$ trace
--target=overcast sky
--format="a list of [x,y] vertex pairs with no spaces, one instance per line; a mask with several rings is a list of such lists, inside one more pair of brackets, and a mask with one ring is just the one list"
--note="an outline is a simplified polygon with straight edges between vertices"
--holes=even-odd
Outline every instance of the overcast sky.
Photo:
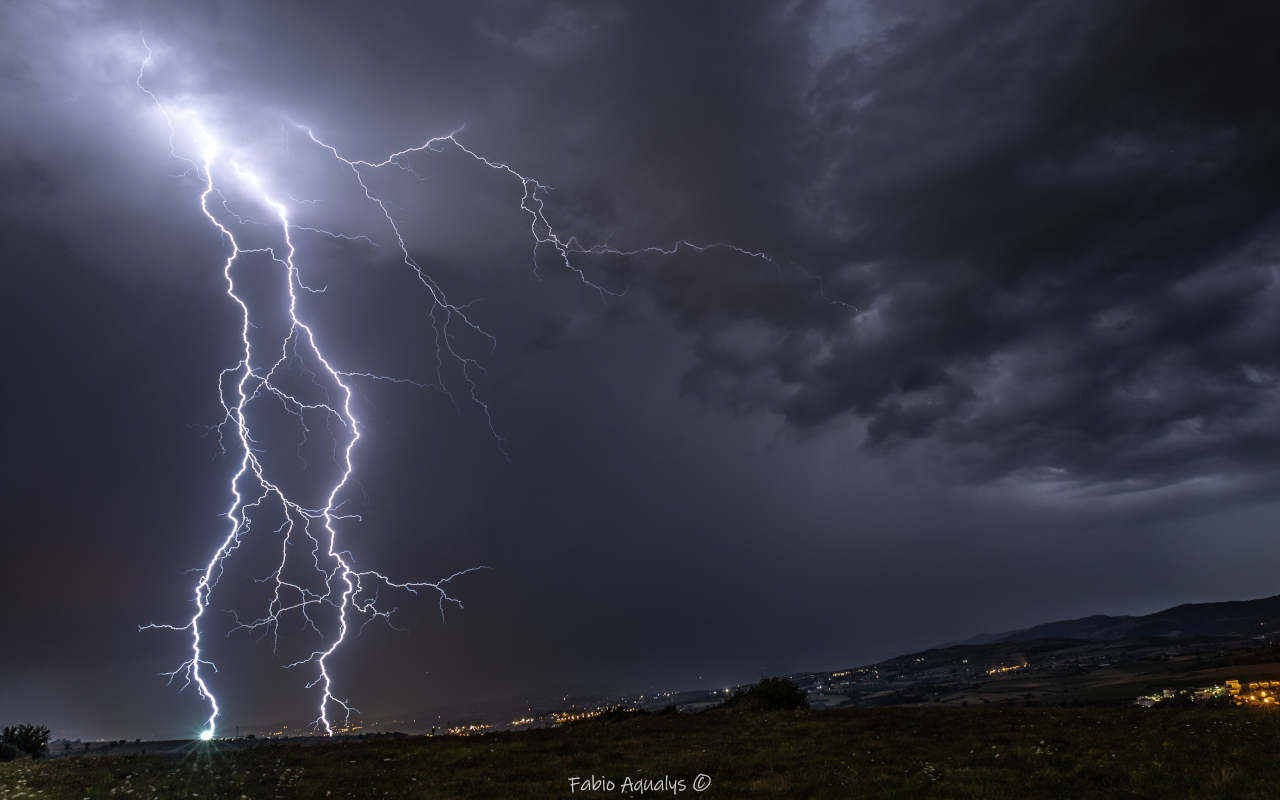
[[[289,334],[285,286],[333,368],[414,382],[348,377],[360,438],[336,526],[343,557],[399,582],[431,581],[480,565],[448,586],[462,607],[383,586],[377,599],[388,620],[352,614],[354,635],[333,655],[334,693],[373,715],[595,680],[624,691],[726,686],[770,674],[862,664],[961,637],[1097,613],[1140,614],[1180,603],[1275,595],[1280,395],[1280,12],[1271,3],[837,2],[820,3],[7,3],[0,15],[0,243],[4,267],[4,553],[0,571],[0,723],[39,722],[83,738],[187,734],[199,728],[208,705],[159,676],[190,657],[190,636],[138,625],[187,623],[199,574],[227,535],[232,479],[244,454],[219,402],[219,375],[243,358],[242,316],[222,273],[232,246],[200,209],[209,173],[218,180],[210,211],[245,247],[284,248],[275,202],[290,220],[297,281],[263,253],[242,255],[230,269],[249,310],[254,358],[274,362]],[[284,613],[276,630],[231,630],[266,613],[274,559],[283,551],[282,517],[263,507],[224,565],[204,618],[223,726],[315,717],[314,664],[281,668],[334,641],[332,609]],[[319,509],[339,474],[349,431],[335,415],[300,416],[266,392],[249,415],[263,468],[298,504]],[[301,345],[277,383],[305,403],[335,396],[314,351]],[[355,172],[337,158],[374,162],[458,130],[454,140]],[[567,266],[547,237],[575,245]]]

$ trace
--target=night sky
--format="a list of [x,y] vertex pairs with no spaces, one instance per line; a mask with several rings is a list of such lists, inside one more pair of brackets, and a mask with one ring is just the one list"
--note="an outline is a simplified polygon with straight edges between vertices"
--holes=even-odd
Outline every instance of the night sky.
[[[201,175],[171,155],[164,115],[134,82],[151,46],[143,83],[166,108],[195,111],[223,146],[224,221],[249,243],[271,242],[270,213],[226,166],[237,159],[288,212],[301,280],[299,313],[335,367],[441,386],[350,378],[362,431],[337,531],[357,566],[418,582],[485,565],[448,585],[464,608],[386,588],[378,599],[391,618],[352,617],[359,630],[332,659],[336,691],[370,716],[595,682],[622,692],[728,686],[771,674],[852,666],[972,635],[1097,613],[1146,614],[1174,604],[1275,595],[1280,477],[1280,10],[1271,2],[735,2],[187,3],[9,2],[0,11],[0,250],[3,261],[3,557],[0,561],[0,724],[40,722],[76,738],[191,735],[208,712],[200,697],[159,676],[189,658],[189,636],[139,625],[186,623],[199,570],[229,532],[230,482],[241,458],[219,406],[219,372],[237,366],[241,319],[221,271],[231,248],[200,210]],[[256,616],[282,540],[265,514],[226,563],[205,617],[222,727],[315,717],[314,666],[282,669],[320,645],[299,614],[284,614],[276,635],[230,629]],[[492,340],[455,320],[442,334],[441,309],[401,257],[391,224],[308,129],[348,159],[373,161],[451,133],[471,151],[541,182],[546,219],[562,239],[642,255],[574,254],[567,269],[552,246],[535,247],[520,181],[446,143],[366,174],[370,191],[388,203],[414,261]],[[264,463],[305,502],[322,504],[342,426],[319,424],[299,445],[299,422],[277,408],[254,419]],[[236,262],[264,343],[282,308],[278,265],[259,255]],[[442,337],[466,362],[436,356]],[[178,154],[193,141],[176,119]]]

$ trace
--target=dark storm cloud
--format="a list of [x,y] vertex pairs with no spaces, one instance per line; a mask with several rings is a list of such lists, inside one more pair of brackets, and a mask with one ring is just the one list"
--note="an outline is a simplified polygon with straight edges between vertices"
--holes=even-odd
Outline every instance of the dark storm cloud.
[[[958,9],[921,4],[694,7],[490,4],[419,11],[319,7],[301,18],[282,7],[220,5],[185,11],[136,9],[127,22],[145,25],[186,71],[181,87],[216,95],[230,116],[261,106],[372,146],[403,147],[406,133],[467,124],[466,142],[556,185],[549,214],[588,245],[726,241],[772,254],[777,267],[721,252],[632,260],[582,258],[594,279],[617,290],[642,291],[689,336],[697,362],[683,380],[686,391],[739,410],[771,409],[802,430],[848,415],[865,427],[865,446],[877,452],[915,443],[949,451],[967,481],[1013,474],[1045,480],[1164,481],[1260,470],[1277,451],[1269,424],[1280,360],[1275,343],[1273,252],[1278,194],[1276,11],[1261,3],[1210,9],[1190,4],[1073,5],[985,2]],[[543,344],[592,327],[565,319],[544,321]],[[21,159],[8,168],[16,184],[55,181]],[[39,71],[11,58],[10,79],[34,81]]]
[[738,408],[769,408],[803,429],[849,413],[866,424],[866,445],[878,451],[921,440],[953,449],[970,481],[1014,473],[1041,480],[1160,482],[1269,469],[1277,451],[1273,424],[1280,353],[1276,284],[1280,62],[1277,11],[1264,3],[1211,7],[1195,4],[1039,4],[991,2],[888,22],[863,44],[837,52],[818,69],[792,128],[796,135],[760,182],[786,191],[788,207],[749,222],[781,229],[779,249],[825,277],[828,293],[859,307],[854,315],[819,303],[793,273],[788,289],[764,279],[745,287],[741,264],[723,269],[690,258],[639,278],[692,337],[699,362],[685,379],[687,389]]
[[[1,243],[12,306],[4,316],[5,455],[1,600],[0,696],[82,720],[91,708],[103,736],[176,729],[204,710],[151,675],[181,661],[182,636],[136,632],[139,622],[180,620],[192,594],[189,574],[223,535],[229,465],[202,426],[220,419],[215,377],[236,359],[237,318],[220,276],[226,247],[198,210],[199,182],[166,157],[168,128],[136,85],[143,32],[156,54],[143,81],[174,108],[196,106],[246,161],[308,203],[290,212],[383,246],[298,235],[306,276],[332,289],[303,299],[336,363],[421,379],[435,374],[428,299],[397,259],[388,229],[293,123],[307,125],[349,157],[375,158],[465,125],[460,141],[551,186],[546,212],[559,231],[619,250],[728,242],[771,261],[725,248],[574,258],[589,278],[622,297],[602,297],[541,250],[535,277],[518,182],[451,153],[414,156],[422,183],[389,170],[375,180],[397,203],[414,256],[500,343],[459,332],[458,347],[489,370],[475,379],[513,458],[508,464],[456,371],[445,374],[456,395],[362,384],[361,519],[342,528],[359,560],[429,579],[481,563],[494,569],[457,586],[465,613],[405,596],[396,620],[412,635],[370,625],[342,664],[343,690],[388,710],[584,678],[661,689],[756,678],[759,669],[835,667],[975,633],[1094,613],[1130,613],[1272,586],[1273,518],[1265,476],[1276,457],[1278,165],[1276,12],[1264,4],[1088,3],[204,3],[12,3],[0,10]],[[229,725],[311,712],[299,671],[274,670],[269,644],[214,634]],[[245,549],[222,588],[230,595],[270,571]],[[1240,506],[1225,513],[1185,485],[1195,484]],[[1230,548],[1260,554],[1242,566]]]

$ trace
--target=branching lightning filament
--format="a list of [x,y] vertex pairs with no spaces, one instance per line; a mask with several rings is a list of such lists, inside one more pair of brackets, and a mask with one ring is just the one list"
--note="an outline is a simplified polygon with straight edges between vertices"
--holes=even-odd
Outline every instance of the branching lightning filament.
[[[468,317],[467,306],[451,302],[441,287],[412,256],[389,203],[372,188],[368,178],[380,170],[397,169],[419,178],[408,162],[412,155],[456,149],[482,167],[507,175],[520,185],[519,210],[528,216],[533,243],[533,273],[541,249],[552,248],[557,262],[606,299],[614,293],[591,281],[573,256],[670,256],[681,250],[724,249],[771,266],[782,276],[784,266],[765,254],[722,243],[694,245],[682,240],[669,248],[651,247],[625,251],[602,245],[587,247],[558,234],[543,212],[550,187],[474,152],[458,140],[458,130],[375,161],[349,159],[306,127],[297,126],[311,145],[321,149],[352,176],[351,190],[378,210],[407,267],[425,289],[436,346],[436,376],[433,382],[360,371],[335,364],[324,352],[315,328],[298,303],[308,293],[325,291],[307,286],[299,269],[293,235],[320,235],[385,247],[367,236],[333,232],[294,223],[281,196],[293,203],[315,203],[272,188],[206,128],[197,109],[167,106],[142,83],[153,54],[149,47],[136,82],[163,116],[169,129],[170,155],[200,187],[199,208],[229,249],[222,267],[227,294],[240,313],[240,359],[218,376],[223,418],[214,428],[227,455],[239,460],[230,482],[226,534],[200,573],[194,592],[195,611],[185,625],[152,624],[142,627],[185,631],[191,638],[190,657],[166,676],[195,688],[210,710],[201,736],[213,736],[221,710],[209,680],[216,671],[203,643],[210,627],[211,597],[230,558],[258,528],[266,527],[282,543],[273,573],[259,580],[271,589],[267,609],[252,619],[235,618],[234,630],[278,638],[282,619],[299,619],[323,644],[287,666],[312,670],[307,688],[320,690],[315,728],[329,735],[356,710],[337,694],[331,660],[357,626],[376,619],[388,622],[393,611],[378,603],[379,590],[432,591],[443,615],[446,604],[462,605],[447,592],[450,581],[482,567],[475,567],[436,581],[398,581],[374,570],[358,569],[350,551],[340,544],[341,522],[360,518],[344,508],[354,484],[352,455],[362,437],[361,422],[351,406],[358,381],[385,381],[448,392],[443,373],[446,363],[458,368],[471,402],[483,412],[500,451],[507,452],[472,376],[480,364],[457,348],[454,329],[464,329],[496,346],[496,340]],[[317,474],[328,468],[328,478],[311,478],[301,487],[288,485],[278,466],[282,449],[265,420],[271,412],[285,415],[302,433],[292,455]],[[332,445],[329,465],[312,464],[303,456],[309,434],[321,428]],[[826,296],[820,279],[788,264],[813,282],[826,303],[848,306]],[[197,154],[180,155],[174,143],[180,130]],[[232,209],[252,208],[268,221],[247,218]],[[274,289],[263,289],[266,275]]]
[[[298,615],[324,644],[288,667],[311,667],[315,674],[306,686],[321,691],[315,727],[330,735],[339,715],[345,723],[355,709],[336,693],[329,662],[360,618],[389,620],[393,610],[378,605],[379,588],[434,592],[443,615],[446,603],[462,605],[447,593],[447,584],[479,566],[436,581],[397,581],[377,571],[356,568],[352,555],[339,544],[339,522],[359,516],[342,512],[342,494],[352,482],[352,453],[361,437],[361,425],[352,408],[354,379],[373,379],[425,385],[411,380],[337,369],[323,353],[312,326],[302,319],[298,293],[308,290],[299,273],[288,210],[263,185],[257,175],[222,154],[219,143],[192,110],[172,111],[142,85],[143,72],[151,57],[149,48],[137,84],[157,105],[175,135],[175,119],[188,128],[203,152],[194,158],[171,152],[203,184],[198,206],[231,249],[222,267],[227,294],[240,311],[241,360],[221,373],[218,387],[225,418],[216,427],[225,453],[236,452],[240,462],[230,482],[227,534],[201,571],[194,591],[195,612],[185,625],[152,624],[141,627],[187,631],[191,638],[191,657],[166,676],[194,686],[211,709],[201,737],[212,738],[221,711],[209,679],[216,668],[204,650],[211,595],[222,576],[227,560],[252,532],[255,516],[274,512],[282,521],[275,531],[282,543],[279,565],[265,580],[273,586],[272,600],[262,617],[237,623],[234,629],[276,636],[284,615]],[[333,440],[334,475],[313,498],[303,499],[274,476],[259,420],[265,404],[274,404],[301,425],[304,440],[315,422],[323,423]],[[475,399],[474,385],[465,371],[476,364],[455,352],[447,327],[456,320],[482,333],[413,261],[388,215],[406,258],[430,293],[441,355],[459,361]],[[276,243],[246,247],[228,216],[243,226],[247,221],[230,211],[225,186],[231,184],[269,214]],[[259,305],[241,290],[237,277],[256,266],[274,270],[285,307],[283,319],[262,321]],[[317,623],[316,613],[327,607],[336,613],[336,631],[325,633]],[[308,559],[309,583],[291,577],[300,553]],[[386,209],[364,186],[357,169],[357,179],[368,198]]]

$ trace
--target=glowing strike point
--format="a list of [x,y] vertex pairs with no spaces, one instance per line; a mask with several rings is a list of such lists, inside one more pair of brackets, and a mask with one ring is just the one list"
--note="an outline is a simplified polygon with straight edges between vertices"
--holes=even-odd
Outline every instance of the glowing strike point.
[[200,739],[203,741],[208,741],[212,740],[213,736],[213,732],[210,730],[204,730],[200,735]]

